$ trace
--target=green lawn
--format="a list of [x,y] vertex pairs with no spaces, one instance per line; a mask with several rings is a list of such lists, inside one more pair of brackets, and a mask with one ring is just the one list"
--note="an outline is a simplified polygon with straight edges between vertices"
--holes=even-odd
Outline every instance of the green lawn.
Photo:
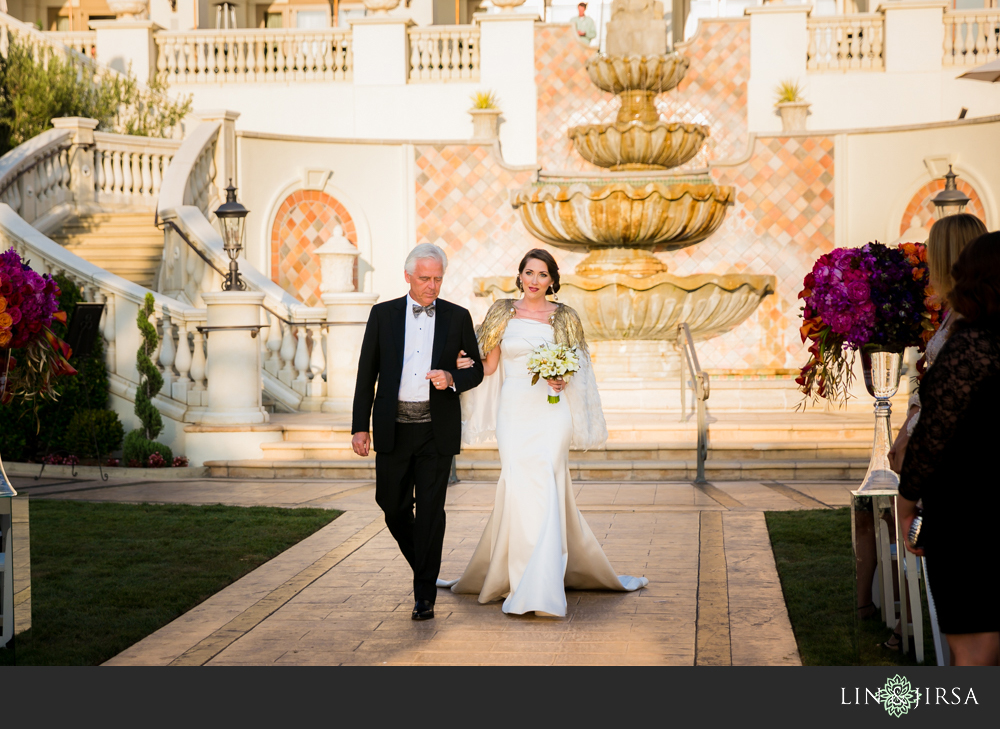
[[[855,621],[855,580],[849,509],[818,511],[769,512],[765,514],[776,563],[789,615],[804,665],[866,665],[875,666],[916,665],[912,651],[907,655],[884,649],[879,644],[889,638],[892,632],[878,617],[862,621]],[[922,590],[926,665],[934,665],[935,659],[925,597]]]
[[17,665],[98,665],[174,619],[335,519],[341,512],[323,509],[94,503],[32,500],[30,510],[32,629],[16,637],[15,650],[0,650],[0,665],[12,663],[15,652]]

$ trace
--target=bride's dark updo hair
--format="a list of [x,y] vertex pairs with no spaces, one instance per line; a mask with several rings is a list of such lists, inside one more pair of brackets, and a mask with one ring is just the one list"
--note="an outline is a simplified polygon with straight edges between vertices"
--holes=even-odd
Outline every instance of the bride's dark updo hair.
[[518,269],[518,275],[516,282],[518,290],[523,291],[523,287],[520,279],[520,275],[524,270],[528,261],[532,259],[539,260],[546,264],[552,282],[548,294],[556,294],[560,289],[560,278],[558,265],[552,255],[547,250],[535,248],[527,252],[520,262]]

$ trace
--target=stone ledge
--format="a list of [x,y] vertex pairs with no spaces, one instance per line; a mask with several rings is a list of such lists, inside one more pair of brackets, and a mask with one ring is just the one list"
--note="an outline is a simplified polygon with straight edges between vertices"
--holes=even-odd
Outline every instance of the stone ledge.
[[[149,479],[158,481],[179,480],[206,477],[209,472],[205,466],[190,466],[188,467],[139,468],[115,467],[103,467],[103,471],[109,478],[120,479]],[[43,475],[69,478],[92,479],[101,479],[101,470],[96,466],[75,466],[76,476],[72,475],[74,467],[67,465],[46,464]],[[4,467],[8,475],[25,476],[37,476],[43,464],[29,463],[5,462]]]

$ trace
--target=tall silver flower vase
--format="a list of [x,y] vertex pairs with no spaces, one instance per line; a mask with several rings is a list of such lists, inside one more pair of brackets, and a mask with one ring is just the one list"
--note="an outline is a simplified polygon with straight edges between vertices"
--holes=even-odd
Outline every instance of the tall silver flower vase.
[[897,394],[902,368],[902,352],[874,347],[864,347],[862,351],[862,364],[866,388],[875,399],[874,410],[875,420],[873,445],[869,467],[862,484],[855,494],[868,496],[897,494],[900,477],[890,468],[889,453],[893,442],[890,423],[891,413],[890,398]]

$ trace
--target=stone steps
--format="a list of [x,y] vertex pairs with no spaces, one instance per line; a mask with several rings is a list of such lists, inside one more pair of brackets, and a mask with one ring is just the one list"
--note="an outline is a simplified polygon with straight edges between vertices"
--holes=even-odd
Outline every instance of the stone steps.
[[[761,460],[749,461],[708,459],[705,466],[708,481],[771,480],[862,480],[867,469],[868,459],[812,460]],[[342,460],[299,460],[295,461],[253,460],[206,461],[210,476],[228,478],[282,478],[375,479],[374,458]],[[571,477],[576,481],[693,481],[698,473],[696,460],[587,461],[570,458]],[[456,463],[458,477],[463,480],[494,481],[500,476],[500,465],[498,460],[476,460],[460,455]]]
[[90,262],[135,283],[148,288],[152,287],[162,259],[163,235],[154,225],[154,219],[151,213],[103,213],[76,217],[66,222],[59,231],[50,237],[68,250]]

